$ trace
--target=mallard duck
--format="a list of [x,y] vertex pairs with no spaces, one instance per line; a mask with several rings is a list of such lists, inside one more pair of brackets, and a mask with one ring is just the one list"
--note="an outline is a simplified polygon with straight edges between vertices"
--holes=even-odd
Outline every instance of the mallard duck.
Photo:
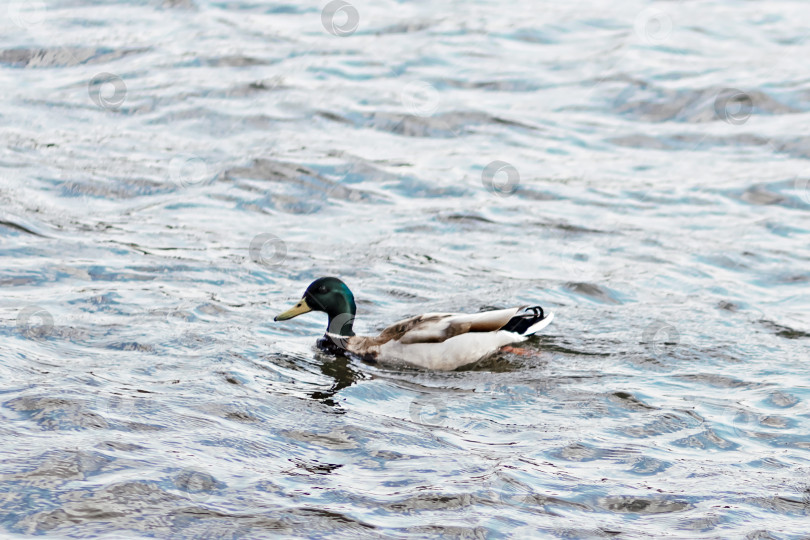
[[398,322],[385,329],[376,337],[356,336],[353,329],[356,307],[353,294],[339,278],[323,277],[312,282],[296,305],[275,317],[274,321],[283,321],[311,311],[325,312],[329,319],[326,333],[316,344],[323,350],[357,356],[364,360],[385,363],[403,363],[427,369],[450,370],[477,361],[507,345],[522,341],[544,328],[553,320],[553,314],[544,312],[540,306],[523,306],[471,314],[433,313],[418,315]]

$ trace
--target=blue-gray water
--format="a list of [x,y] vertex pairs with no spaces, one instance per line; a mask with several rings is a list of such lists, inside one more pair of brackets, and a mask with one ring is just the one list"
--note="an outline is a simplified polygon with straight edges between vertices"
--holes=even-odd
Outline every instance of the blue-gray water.
[[[806,1],[535,2],[298,2],[182,0],[3,2],[0,6],[0,291],[0,535],[66,538],[428,538],[805,538],[810,526],[810,386],[808,379],[810,288],[810,44]],[[323,355],[312,349],[326,322],[316,313],[283,324],[271,322],[317,275],[339,275],[353,288],[359,303],[357,330],[368,332],[423,311],[470,311],[535,302],[557,313],[554,323],[522,348],[452,373],[391,369]]]

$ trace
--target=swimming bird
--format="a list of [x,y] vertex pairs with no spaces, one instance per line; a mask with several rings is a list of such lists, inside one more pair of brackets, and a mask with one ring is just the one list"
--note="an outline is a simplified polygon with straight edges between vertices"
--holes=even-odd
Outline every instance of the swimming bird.
[[328,316],[328,324],[325,336],[317,341],[318,348],[331,352],[357,356],[364,360],[386,363],[403,363],[422,368],[438,370],[451,370],[477,361],[507,345],[525,340],[548,325],[553,320],[553,313],[547,313],[539,306],[523,306],[471,314],[443,313],[429,313],[415,316],[398,322],[386,328],[376,337],[357,336],[353,331],[356,308],[354,296],[344,282],[334,277],[322,277],[312,282],[296,305],[275,317],[274,321],[284,321],[311,311],[325,312]]

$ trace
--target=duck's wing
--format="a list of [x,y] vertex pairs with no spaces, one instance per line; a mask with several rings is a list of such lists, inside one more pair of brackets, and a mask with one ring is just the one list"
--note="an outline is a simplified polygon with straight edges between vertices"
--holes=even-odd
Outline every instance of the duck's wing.
[[469,314],[432,313],[416,316],[399,322],[385,329],[376,340],[381,345],[389,341],[397,341],[403,344],[430,343],[440,343],[459,335],[472,332],[496,332],[502,330],[525,336],[530,334],[524,333],[537,323],[547,318],[540,307],[519,307]]

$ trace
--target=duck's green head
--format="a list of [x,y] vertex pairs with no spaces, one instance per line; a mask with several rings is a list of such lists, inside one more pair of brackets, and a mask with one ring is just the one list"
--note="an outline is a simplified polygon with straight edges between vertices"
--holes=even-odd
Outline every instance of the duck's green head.
[[333,277],[324,277],[316,280],[309,285],[300,301],[290,309],[276,316],[274,321],[283,321],[311,311],[319,311],[327,313],[329,317],[329,325],[326,332],[347,336],[353,336],[352,324],[356,313],[356,307],[353,295],[347,286],[340,279]]

